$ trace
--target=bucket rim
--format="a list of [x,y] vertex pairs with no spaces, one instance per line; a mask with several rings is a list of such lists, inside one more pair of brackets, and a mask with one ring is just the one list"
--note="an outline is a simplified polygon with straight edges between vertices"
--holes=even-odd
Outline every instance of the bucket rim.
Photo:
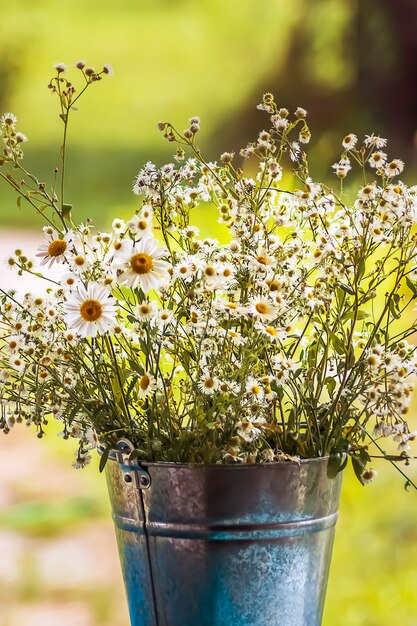
[[[273,468],[289,466],[295,467],[300,465],[323,464],[333,458],[342,456],[338,454],[331,454],[320,457],[314,457],[302,459],[295,459],[281,460],[272,462],[254,463],[190,463],[167,461],[148,461],[135,459],[132,465],[132,469],[136,466],[150,468],[164,468],[189,469],[201,471],[207,469],[221,469],[227,471],[239,469],[243,470],[267,468]],[[118,453],[116,449],[111,449],[107,460],[120,463],[118,459]],[[100,456],[102,455],[103,451],[99,446],[97,449]],[[343,458],[347,455],[344,452]]]

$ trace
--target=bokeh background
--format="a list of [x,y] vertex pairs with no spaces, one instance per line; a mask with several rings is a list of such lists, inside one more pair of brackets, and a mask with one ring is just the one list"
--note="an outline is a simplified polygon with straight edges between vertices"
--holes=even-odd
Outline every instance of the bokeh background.
[[[311,150],[315,176],[331,180],[331,165],[340,155],[340,139],[348,132],[377,132],[389,138],[390,154],[408,161],[406,179],[416,181],[417,143],[417,5],[415,0],[222,0],[70,0],[23,0],[1,3],[0,36],[0,111],[13,111],[19,118],[19,128],[28,135],[26,166],[42,180],[51,181],[53,167],[58,164],[62,125],[57,114],[57,103],[47,89],[53,62],[73,63],[81,58],[98,69],[106,61],[114,67],[115,75],[95,86],[83,101],[70,130],[68,194],[76,220],[91,217],[98,226],[107,229],[113,216],[127,217],[135,211],[137,201],[130,191],[132,179],[143,162],[151,159],[159,163],[171,159],[172,146],[163,141],[155,123],[168,119],[183,129],[190,115],[202,116],[201,145],[210,160],[221,151],[239,148],[267,123],[255,107],[265,90],[274,92],[282,106],[307,108],[313,135]],[[40,441],[23,427],[0,439],[0,626],[127,626],[128,618],[103,476],[99,476],[96,465],[77,472],[71,468],[72,447],[55,437],[53,425],[48,440]],[[379,467],[378,481],[363,489],[347,469],[323,626],[417,626],[417,501],[415,493],[405,493],[401,477],[389,465]],[[14,195],[3,185],[0,189],[0,286],[14,286],[16,279],[1,261],[17,246],[34,253],[41,221],[28,207],[17,208]],[[201,221],[207,230],[217,229],[215,216]]]

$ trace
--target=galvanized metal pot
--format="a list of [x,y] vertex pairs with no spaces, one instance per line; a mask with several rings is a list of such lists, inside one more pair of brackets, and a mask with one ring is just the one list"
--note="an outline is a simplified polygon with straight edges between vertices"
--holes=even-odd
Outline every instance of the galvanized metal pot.
[[129,448],[117,450],[105,466],[132,626],[319,626],[321,622],[333,542],[341,482],[341,473],[335,479],[327,476],[328,459],[251,465],[220,465],[190,466],[166,463],[128,464]]

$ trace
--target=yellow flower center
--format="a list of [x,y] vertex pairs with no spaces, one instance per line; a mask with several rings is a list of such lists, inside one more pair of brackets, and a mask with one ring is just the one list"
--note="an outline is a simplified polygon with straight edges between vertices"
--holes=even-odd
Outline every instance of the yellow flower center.
[[140,230],[146,230],[148,226],[148,224],[145,220],[141,220],[138,224],[139,231]]
[[214,380],[211,378],[209,378],[204,381],[204,386],[209,389],[213,388],[214,386]]
[[75,257],[74,261],[77,266],[83,266],[85,262],[85,258],[83,256],[79,255]]
[[212,266],[208,266],[205,268],[205,272],[206,276],[207,276],[211,277],[216,275],[216,270]]
[[139,309],[140,313],[143,315],[147,315],[151,312],[151,308],[147,305],[141,305]]
[[142,391],[146,391],[148,388],[150,384],[150,380],[149,376],[145,375],[143,375],[140,380],[139,383],[139,385]]
[[153,266],[153,258],[149,254],[142,252],[135,255],[131,257],[130,262],[131,268],[135,273],[140,274],[147,274],[152,270]]
[[268,326],[266,326],[265,329],[266,333],[273,337],[277,336],[277,332],[275,328]]
[[261,314],[266,314],[268,311],[268,306],[264,303],[258,302],[255,306],[256,311]]
[[62,255],[66,250],[67,248],[67,242],[61,239],[58,239],[53,241],[49,244],[47,252],[48,252],[48,256],[55,257]]
[[270,291],[279,291],[282,285],[277,281],[273,280],[271,281],[267,281]]
[[90,299],[83,302],[80,308],[80,313],[83,319],[88,322],[95,322],[101,317],[103,312],[103,308],[100,302],[96,300]]
[[258,263],[263,265],[267,265],[267,258],[264,256],[261,255],[257,256],[257,261]]

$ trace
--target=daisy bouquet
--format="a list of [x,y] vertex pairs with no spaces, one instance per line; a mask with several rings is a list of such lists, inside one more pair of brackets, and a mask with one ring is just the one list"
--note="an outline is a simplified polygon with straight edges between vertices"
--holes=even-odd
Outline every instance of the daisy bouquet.
[[[267,128],[237,154],[225,151],[216,162],[206,162],[196,143],[201,121],[194,116],[182,133],[167,121],[158,127],[175,149],[174,161],[161,167],[146,162],[134,181],[133,191],[139,198],[137,212],[128,220],[114,219],[110,233],[97,230],[90,222],[74,225],[64,194],[67,122],[81,93],[112,71],[107,65],[100,73],[78,62],[84,84],[78,91],[66,77],[66,66],[58,64],[49,88],[58,96],[64,129],[61,165],[50,188],[24,169],[22,146],[26,139],[12,114],[2,115],[1,131],[4,144],[0,174],[45,220],[43,242],[34,261],[18,250],[7,259],[11,270],[44,276],[49,283],[46,295],[0,292],[0,428],[7,434],[16,422],[25,422],[43,438],[48,420],[54,418],[62,424],[62,437],[77,439],[76,468],[87,464],[97,443],[102,447],[102,467],[119,438],[128,438],[136,448],[133,455],[144,460],[196,463],[251,463],[332,455],[334,472],[342,469],[350,456],[361,483],[373,480],[372,458],[381,456],[397,466],[410,463],[410,444],[415,437],[406,420],[417,364],[415,348],[409,341],[416,329],[412,303],[417,297],[417,189],[397,180],[404,166],[400,159],[388,160],[385,139],[370,134],[361,145],[353,133],[344,138],[341,158],[333,167],[339,181],[337,192],[311,178],[305,147],[310,139],[305,110],[299,108],[292,114],[277,105],[272,95],[267,93],[258,108],[267,115]],[[191,218],[201,207],[214,206],[225,234],[224,243],[200,235]],[[353,165],[363,174],[363,184],[354,192],[344,193],[342,184]]]

